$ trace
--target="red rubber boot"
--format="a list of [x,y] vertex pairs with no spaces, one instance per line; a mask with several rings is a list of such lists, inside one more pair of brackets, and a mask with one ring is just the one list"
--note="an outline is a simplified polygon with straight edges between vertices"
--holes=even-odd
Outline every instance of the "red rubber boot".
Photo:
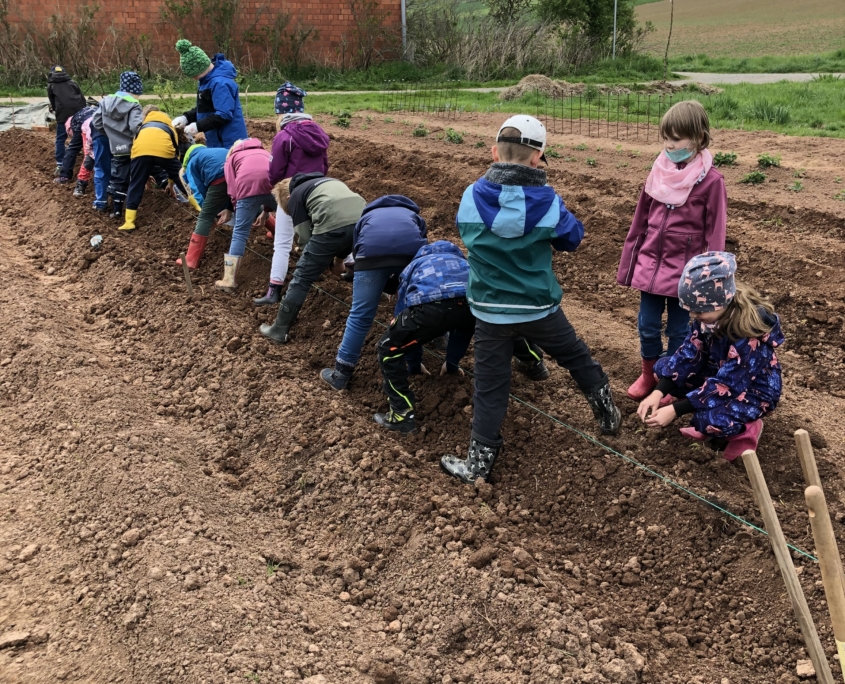
[[[208,237],[192,233],[190,242],[186,257],[188,268],[192,270],[197,268],[205,250],[208,239]],[[183,261],[179,257],[176,261],[176,265],[181,266]]]
[[761,434],[763,430],[763,421],[759,419],[751,423],[747,424],[744,432],[738,435],[726,439],[728,443],[724,450],[723,454],[725,459],[732,461],[748,450],[756,451]]
[[275,234],[276,220],[275,214],[270,213],[265,221],[265,226],[267,230],[267,235],[265,236],[269,239],[273,239]]
[[642,369],[641,376],[628,388],[627,393],[629,397],[640,402],[647,397],[655,388],[657,384],[653,371],[656,359],[650,360],[642,359]]

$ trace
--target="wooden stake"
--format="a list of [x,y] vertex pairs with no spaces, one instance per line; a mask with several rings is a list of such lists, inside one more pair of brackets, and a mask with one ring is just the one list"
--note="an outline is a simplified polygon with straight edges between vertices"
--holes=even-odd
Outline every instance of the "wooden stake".
[[185,251],[180,254],[180,257],[183,269],[183,273],[185,280],[189,296],[193,296],[193,291],[189,269],[187,264]]
[[800,429],[795,431],[794,436],[801,466],[805,481],[808,487],[813,486],[821,488],[821,483],[809,434],[805,429]]
[[817,679],[820,684],[833,684],[833,677],[793,564],[786,541],[781,528],[755,451],[749,450],[743,453],[742,458],[759,508],[789,596],[804,639],[806,649],[815,668]]
[[828,510],[822,489],[817,486],[809,486],[804,493],[809,511],[809,516],[818,557],[828,606],[830,614],[842,672],[845,681],[845,590],[842,583],[842,565]]

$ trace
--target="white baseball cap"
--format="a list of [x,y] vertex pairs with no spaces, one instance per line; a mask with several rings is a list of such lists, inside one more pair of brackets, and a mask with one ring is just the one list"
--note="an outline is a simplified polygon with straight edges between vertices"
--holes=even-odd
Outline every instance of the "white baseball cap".
[[[537,150],[544,151],[546,144],[546,130],[542,122],[533,117],[525,115],[515,115],[506,120],[500,128],[497,137],[497,142],[504,142],[521,144]],[[506,128],[513,128],[520,131],[520,137],[501,136],[501,131]],[[545,163],[547,163],[544,153],[540,159]]]

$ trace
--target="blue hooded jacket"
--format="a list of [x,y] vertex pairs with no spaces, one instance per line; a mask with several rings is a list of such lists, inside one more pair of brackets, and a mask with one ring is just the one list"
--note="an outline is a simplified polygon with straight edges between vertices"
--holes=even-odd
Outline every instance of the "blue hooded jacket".
[[400,282],[394,314],[396,316],[406,308],[436,301],[465,297],[469,275],[469,265],[466,258],[458,247],[449,241],[441,240],[421,247],[409,265],[400,273]]
[[425,220],[419,215],[419,207],[409,198],[399,195],[387,195],[370,203],[365,207],[361,218],[356,224],[353,235],[353,254],[356,271],[369,270],[391,267],[403,268],[408,265],[421,247],[427,244],[426,236],[427,232]]
[[193,195],[199,204],[202,204],[204,198],[207,193],[209,185],[216,180],[224,178],[224,167],[228,150],[220,148],[212,149],[206,147],[194,149],[191,153],[185,171]]
[[218,53],[210,59],[214,67],[211,72],[199,80],[196,110],[185,114],[189,121],[195,120],[199,131],[205,134],[207,147],[228,149],[237,141],[248,137],[244,118],[239,99],[239,88],[235,80],[237,72],[233,64]]

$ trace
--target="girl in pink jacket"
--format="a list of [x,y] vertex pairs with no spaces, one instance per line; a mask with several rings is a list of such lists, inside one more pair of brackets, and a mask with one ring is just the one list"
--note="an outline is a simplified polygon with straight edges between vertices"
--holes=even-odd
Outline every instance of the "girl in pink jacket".
[[[692,257],[708,251],[723,251],[725,247],[727,197],[723,175],[712,165],[712,156],[707,148],[710,142],[709,120],[703,107],[698,101],[684,101],[671,106],[660,123],[660,133],[665,148],[655,161],[641,194],[625,243],[617,275],[618,284],[642,291],[638,321],[642,361],[640,377],[630,386],[627,393],[632,399],[642,400],[652,392],[657,383],[653,372],[654,364],[661,356],[674,354],[686,337],[690,314],[679,305],[677,285],[686,264]],[[667,311],[666,333],[669,348],[663,349],[663,310]]]
[[247,240],[253,225],[264,224],[264,212],[276,211],[276,202],[272,195],[268,174],[271,156],[263,147],[261,141],[255,138],[249,138],[245,140],[236,141],[229,151],[224,167],[224,175],[230,200],[230,207],[223,210],[219,216],[219,225],[231,220],[233,207],[235,220],[230,247],[224,258],[224,276],[214,284],[218,287],[230,291],[236,288],[236,275],[239,263],[244,254]]

